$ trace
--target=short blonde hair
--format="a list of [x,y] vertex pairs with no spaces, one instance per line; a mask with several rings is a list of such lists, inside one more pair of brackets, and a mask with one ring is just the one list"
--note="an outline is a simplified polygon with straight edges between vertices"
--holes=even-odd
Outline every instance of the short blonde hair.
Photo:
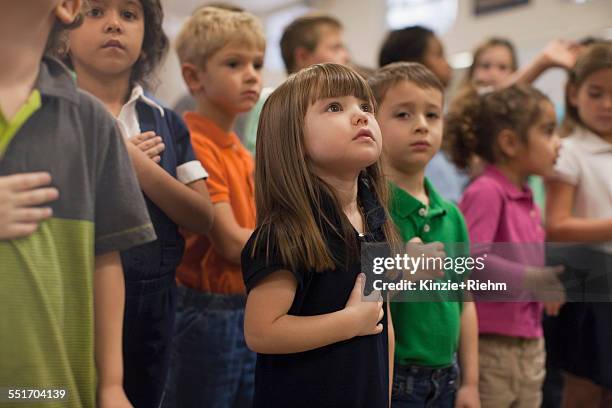
[[261,23],[255,16],[247,12],[234,11],[208,6],[196,10],[183,26],[177,38],[176,48],[180,63],[190,63],[200,66],[204,65],[210,57],[226,45],[233,42],[260,49],[265,49],[265,39]]

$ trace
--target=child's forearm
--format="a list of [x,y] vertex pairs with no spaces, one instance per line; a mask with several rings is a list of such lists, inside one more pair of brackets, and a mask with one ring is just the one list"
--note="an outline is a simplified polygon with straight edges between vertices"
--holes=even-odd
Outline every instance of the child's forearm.
[[387,302],[387,314],[388,336],[389,358],[389,400],[391,403],[392,387],[393,383],[394,365],[395,339],[395,335],[390,308],[390,304]]
[[459,355],[461,371],[462,385],[470,385],[477,386],[479,374],[478,369],[478,334],[476,310],[473,302],[463,302],[463,310],[461,316],[460,345]]
[[170,175],[135,146],[129,143],[127,145],[140,186],[146,195],[179,226],[195,233],[202,234],[208,233],[212,225],[214,216],[213,207],[208,195],[204,180],[195,181],[188,187]]
[[296,316],[285,314],[263,329],[259,331],[245,323],[245,338],[250,349],[256,352],[264,354],[285,354],[303,352],[315,349],[355,337],[353,320],[355,319],[348,310],[344,309],[336,312],[313,316]]
[[237,223],[231,205],[227,202],[221,202],[213,204],[215,222],[208,236],[215,251],[224,257],[225,260],[240,265],[242,250],[253,232],[253,229],[244,228]]
[[122,336],[122,329],[124,313],[125,293],[123,270],[118,252],[113,252],[97,256],[95,262],[94,285],[95,346],[95,358],[98,376],[98,390],[108,387],[122,387],[123,381]]
[[509,87],[515,84],[522,83],[526,84],[530,84],[534,82],[538,77],[551,66],[545,62],[540,56],[526,66],[518,70],[508,77],[503,83],[502,87]]
[[572,217],[571,216],[558,220],[553,219],[551,220],[547,219],[546,225],[547,237],[549,240],[560,241],[585,242],[604,242],[612,240],[612,219],[592,219]]

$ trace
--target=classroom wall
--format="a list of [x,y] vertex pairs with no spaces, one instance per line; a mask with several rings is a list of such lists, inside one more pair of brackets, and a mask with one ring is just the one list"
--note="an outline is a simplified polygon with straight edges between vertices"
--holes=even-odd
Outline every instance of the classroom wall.
[[[448,55],[469,51],[478,43],[490,35],[506,36],[516,44],[521,64],[531,60],[552,38],[579,39],[588,35],[595,35],[612,37],[612,0],[592,0],[582,4],[578,4],[572,0],[533,0],[527,5],[479,16],[473,14],[473,0],[458,0],[459,4],[456,22],[442,37]],[[294,7],[300,4],[329,13],[340,19],[345,27],[345,39],[355,62],[375,68],[379,48],[387,32],[386,17],[386,0],[311,0],[300,2],[287,0],[287,8]],[[174,51],[172,51],[160,74],[163,81],[157,92],[158,96],[172,104],[185,90]],[[565,81],[565,74],[560,70],[551,70],[535,84],[559,102],[563,99],[560,84]],[[282,69],[264,69],[264,80],[267,85],[275,86],[285,77]],[[185,17],[171,15],[172,25],[169,33],[172,37]],[[269,14],[258,8],[257,13],[265,23],[269,16],[282,10],[277,1],[274,9]],[[193,5],[193,0],[171,0],[175,2],[185,1]],[[457,71],[455,79],[459,79],[462,73]]]
[[[456,22],[442,38],[448,56],[458,53],[470,51],[484,39],[491,35],[504,36],[513,41],[517,47],[519,62],[525,63],[532,59],[553,38],[578,39],[588,35],[592,35],[612,37],[612,0],[592,0],[581,5],[569,0],[531,0],[529,4],[476,17],[473,12],[473,0],[458,0],[459,4]],[[355,1],[351,0],[317,0],[313,2],[318,8],[339,18],[346,27],[346,39],[353,56],[358,63],[376,67],[378,52],[387,32],[386,23],[386,0]],[[554,69],[542,76],[535,85],[548,94],[557,104],[561,104],[563,99],[561,83],[565,83],[566,75],[561,69]],[[463,72],[459,71],[454,74],[455,84],[463,77]]]

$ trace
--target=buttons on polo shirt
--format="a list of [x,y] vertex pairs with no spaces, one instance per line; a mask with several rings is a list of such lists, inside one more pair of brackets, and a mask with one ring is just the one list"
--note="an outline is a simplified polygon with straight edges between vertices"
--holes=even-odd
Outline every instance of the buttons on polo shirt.
[[427,214],[427,208],[423,207],[419,209],[418,213],[421,217],[425,217]]
[[531,210],[530,213],[529,213],[532,218],[536,218],[537,214],[535,210]]
[[428,233],[431,229],[429,225],[430,224],[425,224],[423,228],[423,231],[426,233]]

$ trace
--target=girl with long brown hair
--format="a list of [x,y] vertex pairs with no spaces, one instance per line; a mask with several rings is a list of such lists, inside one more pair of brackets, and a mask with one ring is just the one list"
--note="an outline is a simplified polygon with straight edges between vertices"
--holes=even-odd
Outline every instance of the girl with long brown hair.
[[254,407],[312,407],[316,406],[387,407],[389,402],[389,375],[393,344],[393,331],[387,305],[380,297],[369,302],[362,299],[365,277],[361,274],[360,249],[365,242],[397,242],[392,224],[385,210],[387,193],[379,160],[382,143],[380,130],[374,116],[374,98],[366,82],[352,69],[336,64],[319,64],[303,70],[292,76],[268,98],[262,112],[257,136],[256,181],[257,228],[242,252],[242,267],[248,295],[245,316],[245,335],[248,346],[258,353]]

